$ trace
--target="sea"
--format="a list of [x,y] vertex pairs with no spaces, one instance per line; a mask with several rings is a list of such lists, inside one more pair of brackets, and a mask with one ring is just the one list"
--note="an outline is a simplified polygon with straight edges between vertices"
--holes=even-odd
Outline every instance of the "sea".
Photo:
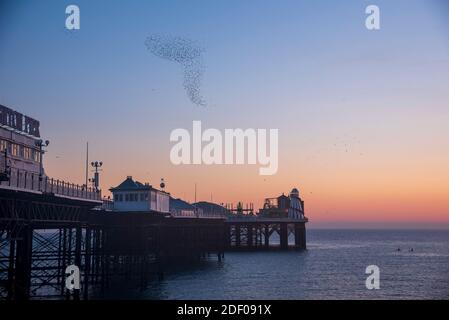
[[[449,299],[449,230],[307,230],[307,251],[227,252],[221,262],[214,256],[194,264],[181,264],[165,269],[163,279],[149,282],[145,289],[137,290],[122,283],[118,288],[109,288],[103,295],[95,297],[102,299],[201,299],[225,300],[284,299],[288,300],[305,299],[319,300],[324,299]],[[367,274],[367,266],[378,266],[379,276],[379,288],[367,289],[366,282],[371,273]]]

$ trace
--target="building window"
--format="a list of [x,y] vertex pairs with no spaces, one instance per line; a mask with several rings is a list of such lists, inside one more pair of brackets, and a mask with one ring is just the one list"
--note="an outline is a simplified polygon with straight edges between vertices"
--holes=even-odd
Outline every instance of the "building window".
[[35,151],[34,156],[36,162],[40,163],[41,161],[41,153],[39,151]]
[[130,201],[129,196],[129,194],[125,194],[125,201],[128,201],[126,202]]
[[156,202],[156,193],[155,192],[151,192],[151,200],[152,202]]
[[31,149],[27,147],[24,147],[23,150],[23,154],[25,159],[30,160],[32,159],[31,154]]
[[8,141],[2,140],[0,142],[0,151],[3,152],[8,149],[10,148],[8,148],[9,144]]
[[12,144],[12,150],[11,152],[13,156],[19,156],[20,154],[20,150],[19,145],[15,144]]

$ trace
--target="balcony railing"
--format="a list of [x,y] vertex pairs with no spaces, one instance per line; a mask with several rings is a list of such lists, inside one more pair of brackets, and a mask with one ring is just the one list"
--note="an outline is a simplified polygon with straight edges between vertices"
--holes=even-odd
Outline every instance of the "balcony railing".
[[170,213],[172,217],[177,218],[195,218],[222,219],[226,218],[226,215],[222,212],[206,211],[202,211],[204,210],[197,208],[199,209],[194,210],[190,209],[170,209]]
[[62,196],[97,201],[101,201],[101,191],[95,190],[97,189],[66,182],[44,176],[40,178],[40,175],[36,173],[18,169],[12,168],[10,170],[8,181],[0,181],[0,188],[5,186],[5,187],[13,189],[18,189],[26,191],[32,191],[52,194]]
[[234,222],[241,221],[246,221],[250,222],[253,221],[257,222],[272,221],[297,221],[308,222],[308,217],[300,218],[276,217],[267,217],[255,215],[245,215],[247,214],[239,215],[233,214],[227,216],[227,220],[230,221],[236,221]]

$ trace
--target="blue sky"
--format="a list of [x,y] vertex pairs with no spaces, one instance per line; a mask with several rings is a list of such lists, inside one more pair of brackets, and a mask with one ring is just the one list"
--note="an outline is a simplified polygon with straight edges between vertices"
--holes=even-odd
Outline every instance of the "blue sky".
[[[168,176],[169,132],[175,128],[191,126],[192,120],[202,120],[206,126],[221,128],[281,128],[280,146],[284,151],[284,166],[292,165],[291,157],[299,156],[302,167],[325,174],[339,168],[322,166],[314,169],[305,159],[339,139],[361,140],[360,152],[389,152],[398,148],[388,144],[392,137],[417,150],[423,146],[415,144],[417,131],[425,133],[423,140],[432,138],[432,150],[440,158],[449,133],[443,122],[448,119],[449,47],[449,5],[444,1],[405,0],[341,1],[267,1],[85,1],[72,1],[2,1],[0,5],[0,103],[41,120],[41,132],[52,141],[51,152],[47,159],[50,172],[63,178],[76,179],[83,176],[83,152],[85,141],[90,140],[92,156],[106,160],[114,177],[106,178],[104,188],[111,186],[126,174],[147,175],[145,167],[151,160],[152,170]],[[202,89],[208,107],[199,107],[190,102],[182,86],[182,69],[175,63],[157,58],[148,52],[144,44],[146,37],[153,34],[185,37],[198,42],[205,50],[204,57],[205,71]],[[65,6],[77,3],[81,12],[81,29],[73,32],[65,29]],[[365,6],[377,4],[381,11],[381,31],[368,31],[365,27]],[[297,171],[295,179],[307,180],[307,175]]]

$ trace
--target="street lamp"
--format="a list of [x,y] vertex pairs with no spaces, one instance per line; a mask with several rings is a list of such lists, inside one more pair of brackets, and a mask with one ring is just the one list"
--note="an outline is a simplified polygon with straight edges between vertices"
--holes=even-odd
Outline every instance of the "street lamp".
[[40,159],[39,179],[40,183],[41,182],[43,177],[43,154],[47,151],[43,148],[49,147],[48,146],[50,143],[49,139],[44,141],[40,139],[35,142],[36,147],[40,148],[39,149]]
[[90,179],[90,182],[92,182],[97,192],[98,192],[99,188],[99,171],[101,171],[100,167],[101,168],[103,164],[103,162],[101,161],[94,161],[96,162],[91,162],[91,166],[95,168],[94,174],[94,178]]
[[164,191],[165,185],[165,183],[164,178],[161,178],[160,186],[163,191]]
[[0,172],[0,182],[5,181],[9,181],[10,179],[10,168],[8,165],[8,150],[9,149],[5,148],[4,153],[4,171],[2,172]]

